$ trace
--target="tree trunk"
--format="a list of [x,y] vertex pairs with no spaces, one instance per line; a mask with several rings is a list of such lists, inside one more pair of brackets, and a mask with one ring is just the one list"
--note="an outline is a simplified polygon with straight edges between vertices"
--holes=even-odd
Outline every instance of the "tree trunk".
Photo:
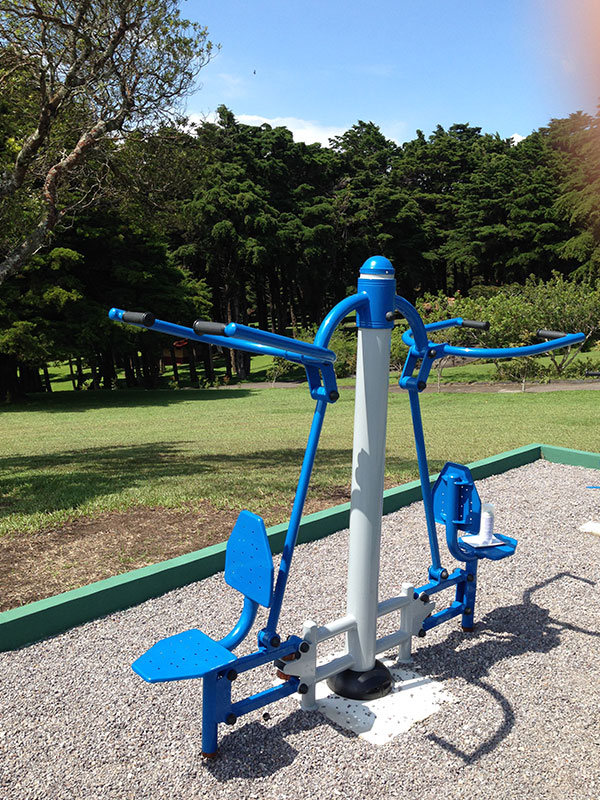
[[92,374],[92,390],[98,390],[100,387],[100,376],[98,370],[98,358],[95,353],[90,360],[90,366]]
[[80,391],[83,387],[84,381],[84,375],[83,371],[82,360],[80,356],[77,356],[76,367],[77,365],[77,384],[76,389]]
[[52,391],[52,387],[49,374],[48,368],[46,364],[44,364],[42,369],[44,378],[45,390],[46,392],[51,393]]
[[18,367],[19,371],[19,382],[21,390],[24,395],[31,392],[36,393],[44,391],[38,368],[28,364],[19,363]]
[[76,381],[75,374],[73,367],[73,362],[71,357],[69,357],[68,361],[70,373],[70,377],[72,385],[74,391],[76,391],[78,388]]
[[158,375],[157,360],[153,355],[144,348],[142,350],[142,365],[144,380],[143,386],[147,389],[153,389],[157,387],[158,379],[157,381]]
[[179,376],[175,350],[172,343],[171,343],[169,347],[172,364],[174,382],[179,386]]
[[103,387],[106,390],[112,390],[116,378],[116,373],[114,365],[113,354],[111,350],[104,350],[101,355],[101,364]]
[[211,346],[206,344],[200,345],[200,346],[204,367],[204,371],[207,383],[214,385],[215,377]]
[[127,388],[132,388],[138,385],[135,374],[134,370],[133,361],[133,357],[126,357],[124,360],[125,380]]
[[136,386],[144,386],[144,378],[141,360],[138,351],[136,351],[133,358],[133,364],[135,372],[136,378]]
[[0,402],[12,403],[24,399],[24,394],[21,389],[19,384],[17,372],[17,362],[15,357],[4,354],[0,354]]
[[194,345],[190,342],[188,343],[189,353],[189,363],[190,383],[193,388],[199,388],[199,382],[197,373],[196,356]]

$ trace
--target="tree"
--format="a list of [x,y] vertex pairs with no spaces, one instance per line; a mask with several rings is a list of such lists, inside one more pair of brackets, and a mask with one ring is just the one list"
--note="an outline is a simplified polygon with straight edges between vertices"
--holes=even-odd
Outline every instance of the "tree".
[[[102,180],[102,164],[115,150],[114,144],[134,129],[147,128],[175,115],[180,101],[193,89],[195,76],[210,58],[212,47],[205,28],[181,18],[175,0],[5,0],[0,10],[0,90],[4,99],[0,114],[9,113],[18,120],[0,149],[3,171],[0,181],[0,196],[5,202],[1,213],[12,219],[21,212],[21,222],[0,255],[0,281],[21,268],[41,246],[67,213],[91,203]],[[89,175],[84,168],[94,166]]]
[[573,114],[567,119],[552,120],[547,130],[551,143],[563,159],[563,178],[560,196],[557,201],[557,210],[571,227],[570,235],[564,242],[561,249],[561,256],[575,266],[574,274],[578,277],[593,281],[600,277],[600,107],[594,117],[580,112]]

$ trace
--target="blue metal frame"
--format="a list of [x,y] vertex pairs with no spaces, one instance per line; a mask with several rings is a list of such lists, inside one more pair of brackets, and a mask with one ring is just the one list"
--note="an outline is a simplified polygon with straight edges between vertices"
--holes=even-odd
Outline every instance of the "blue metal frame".
[[[408,391],[432,564],[428,571],[430,581],[417,589],[418,594],[429,595],[456,586],[455,600],[446,608],[430,616],[422,623],[424,631],[462,614],[462,626],[469,630],[473,625],[477,578],[477,561],[482,558],[498,559],[513,554],[517,542],[509,536],[498,536],[505,543],[495,548],[474,548],[462,543],[458,536],[459,523],[456,519],[445,519],[447,548],[453,557],[466,563],[464,569],[456,569],[449,575],[442,565],[437,534],[432,490],[425,445],[419,399],[418,394],[425,389],[431,369],[435,361],[448,355],[475,358],[497,359],[535,355],[582,342],[585,338],[584,333],[568,334],[560,338],[532,345],[508,348],[461,347],[430,341],[427,334],[463,325],[463,318],[458,317],[424,325],[416,309],[403,298],[396,298],[396,307],[406,318],[410,326],[401,338],[410,349],[398,384]],[[457,486],[451,483],[448,491],[457,492]],[[421,361],[417,376],[413,373]]]
[[[196,629],[169,638],[186,664],[186,647],[201,651],[192,668],[185,667],[186,677],[203,677],[202,748],[206,755],[216,755],[219,722],[232,723],[236,718],[293,693],[299,689],[299,678],[286,676],[283,683],[232,704],[230,683],[241,673],[272,662],[281,666],[285,660],[299,657],[308,643],[294,635],[282,643],[277,629],[306,497],[327,406],[339,398],[334,368],[335,354],[328,346],[334,330],[349,313],[356,312],[359,327],[393,328],[393,308],[406,318],[411,328],[401,337],[410,349],[398,384],[408,391],[432,562],[428,572],[429,581],[417,590],[422,598],[455,587],[455,599],[448,607],[429,616],[423,623],[423,632],[461,614],[464,628],[472,628],[477,585],[477,561],[482,558],[501,558],[513,553],[517,541],[502,535],[503,545],[478,549],[468,546],[459,539],[458,530],[465,530],[465,520],[451,513],[441,514],[437,522],[445,523],[448,551],[465,565],[449,574],[442,566],[437,535],[434,496],[429,475],[419,399],[435,360],[450,355],[472,358],[504,358],[537,354],[583,341],[584,334],[573,334],[531,346],[511,348],[464,348],[429,341],[428,334],[464,324],[462,317],[425,325],[414,306],[393,292],[393,267],[387,259],[379,256],[367,260],[361,269],[357,293],[341,301],[324,318],[312,343],[301,342],[287,337],[236,323],[223,326],[223,335],[196,333],[193,328],[159,320],[150,325],[127,322],[172,336],[261,355],[280,357],[305,367],[311,396],[316,402],[274,590],[266,586],[270,579],[268,564],[263,572],[267,576],[254,598],[245,595],[241,616],[230,633],[217,642]],[[458,468],[457,476],[449,475],[446,489],[448,508],[461,507],[457,492],[466,491],[462,502],[476,491],[466,467],[451,465]],[[245,657],[231,654],[250,632],[257,614],[258,601],[270,609],[266,625],[258,634],[258,649]],[[176,669],[160,671],[160,652],[151,659],[138,658],[140,674],[153,681],[177,679]],[[123,321],[124,311],[113,307],[109,313],[110,320]],[[244,594],[244,580],[237,586]]]

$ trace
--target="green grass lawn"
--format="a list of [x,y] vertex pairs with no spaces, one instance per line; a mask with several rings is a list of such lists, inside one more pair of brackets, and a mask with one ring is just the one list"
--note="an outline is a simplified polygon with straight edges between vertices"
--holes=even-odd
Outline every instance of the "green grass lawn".
[[[203,497],[219,508],[251,510],[264,515],[269,525],[287,518],[314,407],[305,387],[252,389],[242,388],[190,391],[68,392],[39,396],[24,406],[5,407],[0,413],[0,534],[23,533],[58,524],[72,517],[139,505],[177,507],[192,506]],[[437,472],[446,460],[467,462],[535,441],[600,452],[600,394],[589,390],[532,394],[426,394],[422,401],[431,472]],[[351,390],[342,390],[340,400],[328,410],[311,490],[312,497],[334,498],[337,490],[349,486],[354,396]],[[404,393],[390,394],[386,484],[398,485],[418,476],[407,399]]]

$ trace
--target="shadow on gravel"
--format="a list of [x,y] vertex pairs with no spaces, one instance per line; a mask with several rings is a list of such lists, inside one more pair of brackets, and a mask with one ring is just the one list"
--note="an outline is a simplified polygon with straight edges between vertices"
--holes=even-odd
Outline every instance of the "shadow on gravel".
[[[502,714],[502,720],[496,732],[470,753],[464,751],[454,743],[433,734],[428,734],[427,738],[469,765],[491,752],[505,739],[514,726],[514,712],[510,702],[499,690],[484,679],[492,666],[502,661],[527,653],[547,653],[561,644],[561,632],[567,630],[593,637],[600,638],[600,632],[587,630],[565,621],[551,617],[549,612],[532,601],[533,594],[554,582],[567,578],[595,587],[594,581],[566,572],[562,572],[525,590],[522,603],[496,609],[477,623],[475,632],[471,635],[455,630],[443,641],[429,648],[423,648],[418,653],[417,669],[432,678],[441,681],[453,678],[463,678],[467,684],[487,692],[498,705]],[[465,635],[469,636],[470,646],[465,646]]]
[[[472,752],[466,752],[454,743],[434,734],[428,734],[427,738],[467,764],[473,764],[500,745],[513,728],[515,717],[511,703],[497,688],[484,679],[496,663],[527,653],[547,653],[561,644],[561,632],[567,630],[600,638],[600,634],[552,617],[547,610],[532,601],[533,594],[553,582],[568,579],[594,587],[595,582],[566,572],[562,572],[525,590],[522,603],[495,609],[478,623],[474,634],[466,636],[463,631],[454,631],[442,642],[418,651],[417,669],[432,679],[440,681],[462,677],[468,685],[484,690],[500,708],[502,720],[495,733],[484,741]],[[219,746],[220,759],[204,762],[205,767],[218,782],[268,777],[293,763],[298,753],[288,739],[305,732],[332,725],[340,735],[353,739],[357,736],[335,725],[318,712],[304,712],[299,709],[273,724],[268,721],[268,711],[265,723],[251,722],[223,736]]]
[[[286,739],[323,726],[332,726],[331,722],[318,712],[305,712],[298,710],[286,716],[276,724],[252,722],[222,737],[219,746],[219,759],[204,761],[205,767],[217,781],[222,782],[235,779],[252,779],[268,777],[293,763],[298,752]],[[348,734],[348,731],[339,730],[343,734]]]

